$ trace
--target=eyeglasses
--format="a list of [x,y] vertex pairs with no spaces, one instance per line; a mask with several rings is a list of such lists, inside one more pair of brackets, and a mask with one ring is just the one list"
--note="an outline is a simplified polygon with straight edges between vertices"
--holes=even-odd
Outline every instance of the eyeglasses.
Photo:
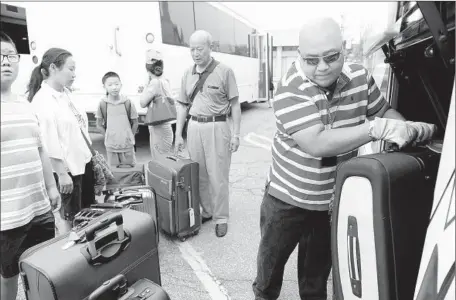
[[16,63],[20,61],[20,55],[18,54],[6,54],[8,55],[1,54],[1,61],[2,63],[5,57],[7,58],[9,62],[14,63]]
[[330,54],[325,56],[317,57],[302,57],[301,55],[302,58],[308,65],[315,66],[319,65],[321,58],[326,64],[330,64],[339,60],[340,56],[341,56],[341,52],[337,52],[337,53]]

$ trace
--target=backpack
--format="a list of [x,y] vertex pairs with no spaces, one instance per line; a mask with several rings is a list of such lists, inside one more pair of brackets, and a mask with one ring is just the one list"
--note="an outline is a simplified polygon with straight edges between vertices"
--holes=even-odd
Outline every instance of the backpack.
[[[107,126],[107,102],[103,100],[101,100],[100,109],[101,107],[101,112],[103,119],[104,120],[103,125],[106,130]],[[128,98],[124,103],[125,109],[126,110],[128,119],[130,124],[132,124],[131,117],[131,102]]]

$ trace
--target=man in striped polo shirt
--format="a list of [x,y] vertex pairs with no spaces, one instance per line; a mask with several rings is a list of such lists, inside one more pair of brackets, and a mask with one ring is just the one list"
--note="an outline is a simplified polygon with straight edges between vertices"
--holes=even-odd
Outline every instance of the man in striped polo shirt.
[[48,156],[41,145],[41,135],[37,119],[32,110],[31,105],[27,100],[12,93],[11,86],[18,74],[20,57],[12,40],[4,33],[0,31],[1,39],[1,158],[1,227],[0,233],[1,259],[0,269],[1,279],[1,300],[16,300],[18,285],[18,261],[21,254],[30,247],[54,237],[55,233],[55,222],[51,207],[57,208],[60,203],[60,195],[53,176],[51,164]]
[[380,139],[403,146],[409,142],[429,139],[435,131],[435,125],[407,122],[398,112],[391,108],[364,67],[356,64],[344,64],[342,35],[338,24],[332,19],[322,18],[307,22],[300,31],[298,58],[291,66],[278,85],[273,104],[277,128],[272,148],[273,161],[269,174],[262,204],[260,221],[261,235],[257,261],[257,276],[253,284],[256,299],[277,299],[280,293],[285,264],[298,243],[298,273],[299,293],[302,300],[327,300],[327,281],[331,267],[330,230],[330,217],[328,210],[332,200],[335,182],[335,173],[337,164],[357,155],[358,148],[370,141]]

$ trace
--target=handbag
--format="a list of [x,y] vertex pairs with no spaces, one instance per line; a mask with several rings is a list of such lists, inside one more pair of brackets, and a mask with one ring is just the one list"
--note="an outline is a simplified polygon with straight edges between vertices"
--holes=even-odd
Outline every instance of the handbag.
[[177,115],[174,99],[166,94],[163,89],[161,81],[159,81],[160,90],[160,94],[155,96],[152,103],[149,107],[146,114],[144,124],[147,125],[158,125],[176,119]]
[[[110,181],[114,179],[113,174],[108,165],[104,157],[93,148],[88,140],[80,125],[79,127],[80,131],[84,140],[92,155],[91,159],[92,163],[92,167],[94,172],[94,189],[95,195],[101,195],[102,190],[105,185]],[[74,106],[70,99],[69,101],[69,105],[79,125],[81,122],[82,118],[78,111]]]
[[93,149],[81,128],[80,129],[83,137],[92,155],[91,162],[92,160],[94,175],[94,190],[96,195],[101,195],[102,190],[107,183],[114,180],[114,176],[110,168],[102,154],[97,151]]

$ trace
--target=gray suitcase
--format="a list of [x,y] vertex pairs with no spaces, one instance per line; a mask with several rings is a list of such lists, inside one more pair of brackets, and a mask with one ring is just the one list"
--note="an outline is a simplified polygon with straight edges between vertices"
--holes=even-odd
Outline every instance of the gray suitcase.
[[136,282],[132,285],[128,287],[128,282],[125,276],[120,274],[107,281],[89,296],[89,300],[142,300],[170,300],[169,296],[163,288],[155,283],[147,279],[142,279]]
[[155,193],[158,211],[158,221],[160,229],[169,235],[176,236],[183,242],[187,237],[198,234],[201,226],[199,186],[199,167],[198,163],[186,158],[172,156],[158,155],[154,161],[150,161],[146,166],[146,183],[151,186]]
[[[117,209],[125,207],[138,211],[146,213],[152,216],[156,224],[158,224],[157,205],[154,193],[151,187],[146,185],[139,186],[130,186],[116,189],[112,190],[104,191],[105,197],[105,203],[101,203],[95,204],[90,207],[95,208]],[[159,238],[158,225],[155,234],[158,244]]]
[[[28,300],[76,300],[87,299],[90,294],[107,280],[118,274],[124,274],[129,281],[134,282],[146,278],[161,285],[160,269],[156,239],[151,237],[156,231],[156,224],[150,215],[129,209],[110,210],[98,217],[82,228],[85,233],[81,235],[71,232],[35,246],[24,252],[19,261],[20,274],[23,281],[25,293]],[[75,242],[69,241],[69,235],[83,237]]]

